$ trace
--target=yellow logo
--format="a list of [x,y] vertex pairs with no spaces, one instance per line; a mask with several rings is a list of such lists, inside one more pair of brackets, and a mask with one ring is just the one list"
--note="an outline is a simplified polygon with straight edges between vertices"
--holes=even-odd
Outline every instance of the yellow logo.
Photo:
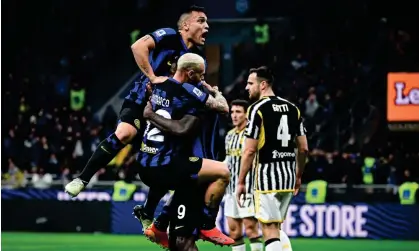
[[170,67],[172,64],[169,60],[167,63]]
[[134,122],[134,123],[138,130],[139,128],[140,130],[140,120],[139,119],[135,119]]
[[199,157],[189,157],[189,159],[191,162],[195,162],[199,160]]

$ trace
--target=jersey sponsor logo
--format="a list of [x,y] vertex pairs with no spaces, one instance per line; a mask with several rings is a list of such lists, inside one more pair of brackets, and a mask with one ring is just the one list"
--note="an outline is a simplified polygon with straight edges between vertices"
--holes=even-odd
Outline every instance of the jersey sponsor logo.
[[199,97],[201,97],[203,94],[199,89],[195,88],[193,89],[193,93],[194,93]]
[[276,150],[275,149],[272,153],[272,158],[275,159],[280,158],[291,157],[295,157],[295,153],[289,152],[279,152]]
[[156,36],[160,37],[161,36],[165,35],[166,33],[166,31],[162,29],[158,30],[155,32]]
[[146,144],[142,143],[141,147],[141,151],[152,154],[156,154],[158,152],[158,148],[147,146]]
[[199,160],[199,157],[189,157],[189,159],[191,162],[195,162]]
[[273,111],[276,112],[287,112],[289,111],[288,106],[287,104],[278,105],[276,104],[272,104]]
[[153,102],[158,105],[165,107],[169,107],[170,105],[170,100],[167,99],[156,94],[153,94],[151,98],[152,102]]
[[139,119],[135,119],[134,121],[134,125],[138,128],[136,129],[140,129],[140,120]]

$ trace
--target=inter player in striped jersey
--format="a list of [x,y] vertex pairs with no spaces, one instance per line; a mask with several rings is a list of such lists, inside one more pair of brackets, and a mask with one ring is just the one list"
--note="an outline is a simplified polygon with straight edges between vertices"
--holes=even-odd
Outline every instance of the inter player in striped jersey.
[[230,237],[235,240],[232,249],[234,251],[246,251],[246,246],[243,239],[243,230],[242,225],[244,225],[246,235],[250,241],[250,246],[252,251],[259,251],[263,250],[263,245],[259,237],[258,221],[254,217],[253,183],[253,170],[250,170],[246,177],[246,196],[243,200],[244,207],[239,207],[239,206],[235,193],[239,175],[242,151],[244,144],[244,133],[247,121],[246,117],[246,113],[248,106],[248,102],[244,100],[234,100],[231,104],[230,112],[234,128],[227,133],[225,140],[226,159],[225,160],[230,170],[231,176],[229,185],[224,198],[224,203],[225,215],[227,218],[229,229]]
[[[134,137],[138,134],[142,135],[144,128],[143,111],[148,99],[146,89],[146,85],[150,82],[154,84],[164,82],[170,74],[170,68],[172,63],[180,56],[189,52],[198,54],[203,56],[203,51],[200,47],[204,45],[209,28],[204,8],[196,6],[192,6],[180,16],[178,23],[178,30],[170,28],[161,28],[139,39],[131,46],[136,62],[142,72],[139,78],[134,82],[134,86],[126,97],[121,109],[119,116],[119,122],[115,132],[110,135],[100,143],[78,178],[66,185],[65,191],[75,198],[85,187],[96,172],[101,168],[109,163],[117,154],[122,149],[133,141]],[[149,203],[152,209],[154,206],[154,201]]]
[[258,164],[255,171],[255,189],[254,193],[256,210],[255,216],[261,224],[263,234],[265,241],[265,251],[282,251],[283,249],[280,239],[280,226],[285,218],[292,196],[297,193],[301,184],[301,179],[305,166],[308,148],[303,121],[299,109],[292,103],[282,98],[275,96],[272,87],[274,80],[272,72],[265,66],[250,70],[246,88],[251,99],[259,99],[249,107],[247,114],[248,122],[245,133],[246,139],[242,158],[236,195],[238,200],[246,194],[245,178],[252,166],[252,162],[256,158]]
[[[198,83],[205,72],[204,65],[204,59],[196,54],[188,53],[181,56],[178,61],[178,68],[173,78],[166,81],[154,87],[151,98],[152,112],[147,107],[143,116],[148,120],[143,139],[140,153],[137,158],[140,164],[140,178],[152,189],[157,187],[174,190],[190,184],[191,177],[200,182],[214,182],[208,187],[205,197],[206,203],[203,210],[206,214],[200,227],[200,233],[206,240],[221,244],[231,244],[235,242],[217,230],[213,221],[213,214],[218,211],[219,204],[229,181],[230,172],[224,163],[197,157],[190,157],[192,143],[196,136],[191,130],[198,121],[197,114],[199,107],[206,107],[221,112],[228,112],[228,106],[223,96],[207,85],[208,90],[215,92],[213,97],[197,89]],[[162,246],[167,246],[167,235],[163,230],[161,236],[149,236],[157,239],[164,238],[163,242],[158,240]],[[173,120],[183,120],[184,124],[180,123],[175,128],[171,128]]]

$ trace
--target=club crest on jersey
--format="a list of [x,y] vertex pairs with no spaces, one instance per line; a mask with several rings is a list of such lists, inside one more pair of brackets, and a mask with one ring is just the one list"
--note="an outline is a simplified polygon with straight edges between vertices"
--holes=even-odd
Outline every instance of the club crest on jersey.
[[199,157],[189,157],[189,159],[191,162],[195,162],[199,160]]

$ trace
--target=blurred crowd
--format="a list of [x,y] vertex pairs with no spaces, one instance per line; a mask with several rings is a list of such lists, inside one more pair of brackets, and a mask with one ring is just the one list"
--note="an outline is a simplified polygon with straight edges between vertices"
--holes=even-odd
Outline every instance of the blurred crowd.
[[[403,23],[394,24],[385,18],[335,18],[333,22],[319,21],[301,18],[290,18],[281,32],[276,32],[275,24],[270,24],[269,40],[265,43],[242,43],[237,45],[232,56],[237,78],[233,83],[220,83],[228,100],[247,97],[244,88],[249,68],[264,64],[271,66],[276,74],[275,86],[277,94],[292,101],[298,105],[305,119],[311,151],[304,180],[324,179],[331,183],[363,184],[363,167],[367,156],[375,159],[373,170],[375,184],[400,184],[405,181],[419,179],[419,145],[414,142],[409,133],[388,132],[385,117],[386,73],[393,71],[419,71],[417,30]],[[36,188],[49,187],[54,179],[65,183],[82,169],[100,141],[113,131],[118,115],[110,108],[101,120],[93,115],[91,105],[104,97],[97,94],[98,87],[91,83],[101,83],[97,78],[116,65],[128,51],[131,28],[136,22],[127,17],[112,24],[117,13],[125,11],[119,9],[112,12],[98,11],[96,21],[86,26],[75,19],[87,19],[91,13],[83,12],[73,18],[74,23],[58,18],[57,22],[46,27],[42,21],[32,23],[24,32],[38,32],[31,37],[24,33],[13,36],[7,56],[12,64],[6,68],[8,74],[3,78],[2,141],[2,182],[12,187],[25,186],[30,178]],[[129,145],[110,164],[99,171],[94,180],[117,180],[133,161],[133,151]],[[62,14],[67,6],[59,4],[45,9],[48,18],[56,18]],[[85,90],[85,99],[78,108],[72,104],[71,92]],[[15,21],[8,30],[29,25]],[[121,64],[136,68],[132,58]],[[31,15],[29,9],[15,15]],[[111,1],[107,1],[102,8],[109,9]],[[119,79],[126,81],[130,76],[126,74]],[[124,22],[132,24],[130,28],[123,27]],[[25,41],[29,36],[34,42]],[[104,93],[112,87],[103,88]],[[15,12],[9,10],[10,17]]]

